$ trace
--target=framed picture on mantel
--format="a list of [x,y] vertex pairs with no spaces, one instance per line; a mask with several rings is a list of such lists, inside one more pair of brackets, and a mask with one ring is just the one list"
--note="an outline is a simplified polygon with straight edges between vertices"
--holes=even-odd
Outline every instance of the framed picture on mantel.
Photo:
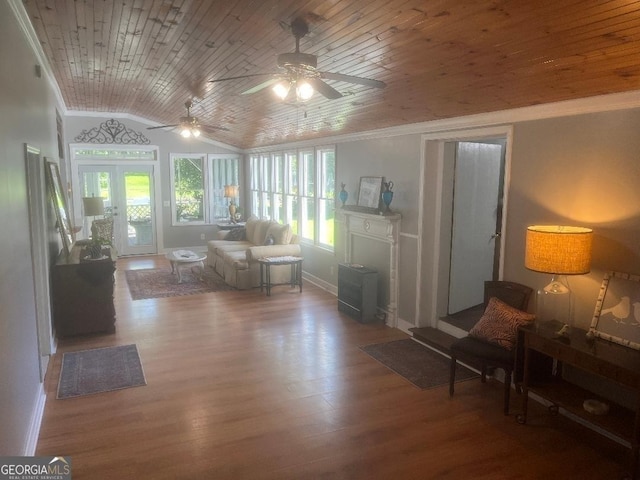
[[380,205],[380,199],[383,177],[361,177],[360,182],[358,198],[358,206],[367,208],[378,209]]

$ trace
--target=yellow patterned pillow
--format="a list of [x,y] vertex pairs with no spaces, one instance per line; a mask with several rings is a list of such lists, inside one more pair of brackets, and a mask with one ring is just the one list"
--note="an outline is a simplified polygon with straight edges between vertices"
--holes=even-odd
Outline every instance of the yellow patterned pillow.
[[517,333],[518,327],[533,322],[536,316],[517,309],[492,296],[490,299],[483,315],[480,319],[469,332],[469,335],[494,344],[501,346],[511,351],[516,343]]

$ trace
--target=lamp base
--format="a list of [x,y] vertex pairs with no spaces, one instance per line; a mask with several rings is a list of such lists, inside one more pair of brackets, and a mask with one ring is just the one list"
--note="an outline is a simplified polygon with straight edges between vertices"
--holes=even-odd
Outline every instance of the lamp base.
[[560,322],[562,325],[555,334],[560,337],[568,337],[571,331],[573,325],[572,310],[572,294],[565,276],[554,276],[549,284],[537,292],[536,299],[536,316],[538,321],[549,321],[554,320]]
[[230,223],[236,224],[236,213],[237,209],[235,204],[232,201],[229,205]]

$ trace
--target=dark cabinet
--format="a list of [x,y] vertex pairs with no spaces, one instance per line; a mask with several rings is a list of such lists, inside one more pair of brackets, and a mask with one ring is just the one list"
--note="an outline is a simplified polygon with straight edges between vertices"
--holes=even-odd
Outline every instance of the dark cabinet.
[[51,285],[53,318],[57,336],[68,336],[95,333],[115,333],[114,280],[116,255],[106,247],[103,252],[105,258],[97,260],[87,260],[88,252],[83,248],[77,245],[72,248],[69,257],[61,253],[52,269]]
[[377,291],[378,275],[377,271],[368,268],[360,265],[348,264],[339,264],[338,279],[338,310],[345,313],[350,316],[363,323],[373,322],[376,318],[377,308]]

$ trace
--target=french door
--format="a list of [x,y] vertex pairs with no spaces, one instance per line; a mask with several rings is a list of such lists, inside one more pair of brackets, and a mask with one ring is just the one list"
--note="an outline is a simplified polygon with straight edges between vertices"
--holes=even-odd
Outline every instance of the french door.
[[[157,253],[154,192],[154,174],[152,165],[78,165],[80,193],[82,197],[103,197],[105,216],[112,216],[114,220],[114,243],[119,255],[150,254]],[[92,218],[87,217],[84,224],[85,233],[89,232]]]

